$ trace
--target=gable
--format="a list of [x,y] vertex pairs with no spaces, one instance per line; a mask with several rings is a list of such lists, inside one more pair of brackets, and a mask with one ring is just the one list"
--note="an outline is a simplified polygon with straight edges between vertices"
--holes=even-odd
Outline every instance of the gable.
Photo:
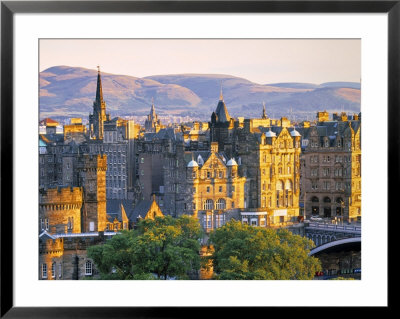
[[212,153],[201,168],[200,170],[221,169],[225,170],[227,169],[226,165],[220,157],[216,153]]

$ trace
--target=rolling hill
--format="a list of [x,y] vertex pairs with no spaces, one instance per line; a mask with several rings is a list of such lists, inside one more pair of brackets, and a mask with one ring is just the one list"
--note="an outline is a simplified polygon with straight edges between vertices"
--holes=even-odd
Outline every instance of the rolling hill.
[[[288,83],[258,84],[242,78],[229,75],[213,74],[192,74],[158,75],[141,78],[131,76],[106,73],[102,72],[103,95],[107,105],[107,110],[112,116],[139,115],[144,115],[148,114],[153,97],[157,112],[161,115],[174,114],[184,116],[188,115],[202,119],[208,119],[217,104],[219,98],[221,83],[225,102],[231,115],[236,116],[260,116],[263,100],[266,104],[267,113],[276,117],[287,115],[292,110],[293,114],[314,114],[317,110],[338,111],[342,109],[349,112],[360,112],[360,83],[350,82],[334,82],[318,84],[306,83]],[[41,118],[62,116],[86,118],[92,110],[93,101],[95,97],[97,71],[78,67],[62,66],[55,66],[40,72],[40,112]]]

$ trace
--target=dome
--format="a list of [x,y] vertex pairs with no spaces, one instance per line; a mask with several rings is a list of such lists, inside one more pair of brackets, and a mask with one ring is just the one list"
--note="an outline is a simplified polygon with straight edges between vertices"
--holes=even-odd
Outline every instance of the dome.
[[290,133],[292,137],[299,137],[302,135],[294,128],[292,132]]
[[229,166],[237,166],[238,165],[234,158],[231,158],[227,163],[226,165]]
[[188,163],[187,167],[189,168],[198,167],[198,165],[196,161],[192,160]]
[[276,137],[276,133],[272,132],[270,127],[270,130],[267,132],[265,134],[266,137]]

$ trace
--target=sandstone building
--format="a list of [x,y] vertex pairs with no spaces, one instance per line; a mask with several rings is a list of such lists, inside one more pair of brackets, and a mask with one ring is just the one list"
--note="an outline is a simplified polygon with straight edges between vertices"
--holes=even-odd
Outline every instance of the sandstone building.
[[361,220],[361,114],[354,116],[352,120],[348,120],[347,114],[343,113],[339,116],[334,114],[335,120],[329,120],[328,112],[318,112],[316,125],[311,126],[307,124],[301,129],[303,137],[302,142],[303,155],[302,164],[302,194],[304,205],[305,215],[309,217],[314,216],[343,219],[349,221]]

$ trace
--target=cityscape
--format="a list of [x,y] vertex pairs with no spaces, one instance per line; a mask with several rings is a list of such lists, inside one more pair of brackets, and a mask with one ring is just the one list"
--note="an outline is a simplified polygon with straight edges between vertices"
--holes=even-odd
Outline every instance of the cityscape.
[[[241,279],[294,280],[361,279],[361,112],[355,105],[336,105],[336,111],[329,111],[323,105],[309,109],[277,107],[272,113],[268,100],[251,103],[248,108],[234,106],[230,112],[231,97],[226,95],[235,88],[225,90],[227,79],[213,78],[214,102],[208,107],[193,108],[188,113],[189,106],[172,108],[152,91],[151,97],[141,102],[148,110],[132,112],[110,106],[107,97],[111,80],[116,83],[115,76],[101,71],[61,66],[41,71],[41,96],[52,97],[51,87],[59,75],[66,78],[72,74],[84,75],[90,85],[77,80],[73,90],[85,89],[85,94],[92,97],[90,111],[85,115],[81,106],[68,113],[59,114],[60,107],[51,108],[51,103],[41,100],[39,131],[39,209],[38,213],[39,243],[38,279],[43,280],[144,279],[237,280]],[[347,97],[359,93],[360,88],[349,82],[336,82],[333,86]],[[283,94],[310,94],[317,88],[309,86],[302,91],[290,92],[288,84]],[[327,83],[321,91],[327,92]]]

